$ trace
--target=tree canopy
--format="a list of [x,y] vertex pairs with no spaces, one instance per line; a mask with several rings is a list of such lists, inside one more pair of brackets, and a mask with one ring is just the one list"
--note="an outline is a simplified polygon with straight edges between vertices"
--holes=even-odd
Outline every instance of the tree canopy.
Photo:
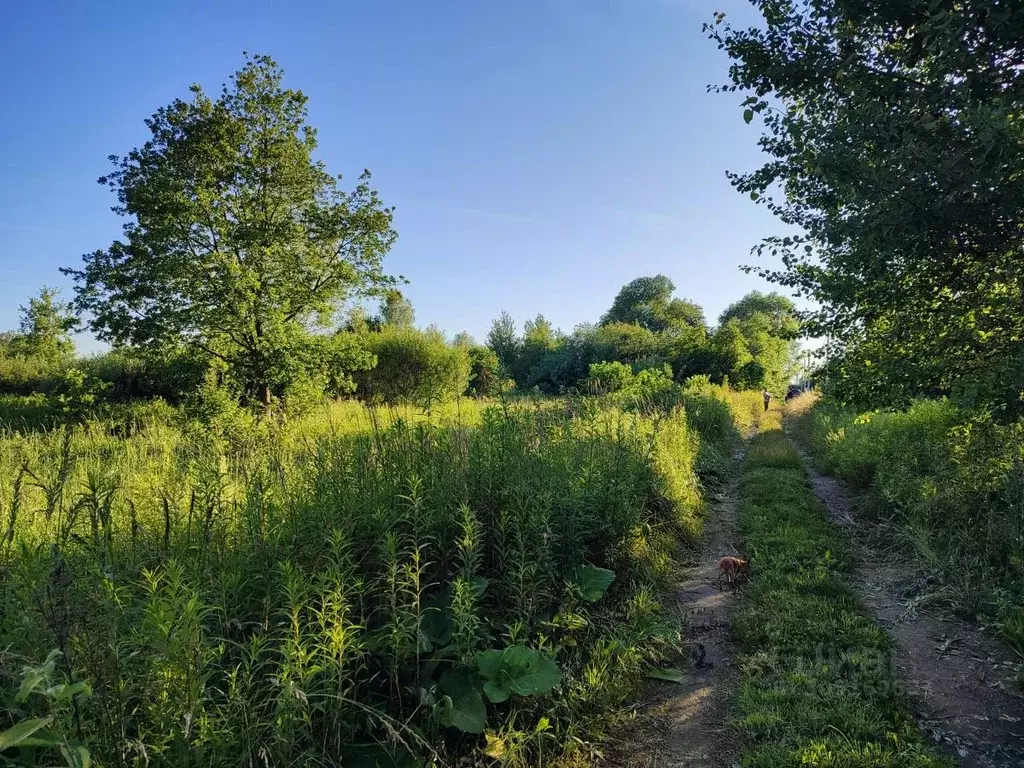
[[601,319],[601,324],[622,323],[636,324],[654,332],[661,332],[670,328],[693,327],[702,327],[706,325],[703,310],[693,302],[672,297],[676,285],[667,277],[661,274],[637,278],[625,285],[616,296],[611,307]]
[[395,239],[391,209],[384,206],[365,171],[353,190],[348,193],[315,157],[316,132],[307,122],[307,98],[299,91],[283,87],[283,73],[268,56],[251,56],[215,99],[194,84],[190,101],[175,100],[146,120],[151,139],[122,158],[111,157],[115,169],[99,180],[117,194],[116,212],[127,219],[123,239],[84,257],[83,268],[64,270],[76,279],[76,307],[91,314],[90,325],[99,338],[118,344],[151,345],[188,344],[223,362],[247,390],[268,402],[272,388],[283,385],[311,331],[326,324],[341,301],[354,295],[378,293],[395,283],[382,270],[382,261]]
[[996,406],[1021,407],[1022,376],[1004,376],[1024,361],[1024,324],[1021,255],[1024,238],[1024,69],[1021,65],[1021,42],[1024,38],[1024,4],[986,0],[813,0],[796,3],[756,0],[765,25],[751,29],[733,28],[718,15],[708,34],[731,57],[730,82],[718,90],[745,94],[744,120],[760,119],[766,164],[751,173],[732,176],[735,187],[767,206],[800,234],[767,238],[758,249],[781,259],[782,269],[760,268],[762,275],[816,301],[820,308],[806,315],[808,333],[830,338],[833,358],[845,373],[837,379],[844,395],[888,405],[918,394],[963,389]]

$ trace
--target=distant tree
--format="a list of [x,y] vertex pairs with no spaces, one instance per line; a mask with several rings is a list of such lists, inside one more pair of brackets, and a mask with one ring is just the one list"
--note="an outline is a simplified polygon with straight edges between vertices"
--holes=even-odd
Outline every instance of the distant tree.
[[496,353],[486,346],[458,344],[455,347],[467,349],[469,354],[470,372],[468,392],[475,395],[488,396],[497,394],[501,391],[502,381],[500,364]]
[[533,320],[527,320],[524,324],[524,333],[519,354],[512,366],[512,373],[518,386],[525,387],[539,383],[532,375],[535,369],[545,356],[554,351],[559,345],[561,337],[546,318],[542,314],[538,314]]
[[382,303],[380,314],[379,325],[386,325],[396,327],[413,327],[415,319],[415,313],[411,303],[399,290],[395,289],[387,292]]
[[733,319],[744,321],[759,315],[765,318],[769,324],[768,331],[779,338],[794,339],[800,334],[800,324],[794,304],[791,300],[776,293],[767,294],[757,291],[752,291],[741,299],[728,307],[719,318],[719,324],[724,324]]
[[601,326],[616,323],[637,324],[653,332],[662,332],[674,327],[703,327],[705,323],[703,312],[699,306],[691,302],[672,297],[675,287],[672,281],[664,275],[637,278],[624,286],[615,298],[611,307],[601,320]]
[[223,362],[250,395],[269,403],[272,390],[284,387],[314,329],[325,326],[340,302],[357,294],[378,294],[396,282],[382,272],[382,260],[397,236],[392,227],[392,210],[384,207],[364,172],[354,190],[346,193],[313,155],[317,145],[316,132],[307,122],[306,96],[282,86],[282,72],[268,56],[251,56],[216,99],[194,84],[191,101],[178,100],[159,110],[147,121],[151,139],[122,158],[114,158],[114,171],[99,180],[119,196],[115,211],[128,219],[123,238],[104,250],[85,255],[83,268],[63,270],[76,280],[76,308],[93,316],[90,325],[100,338],[118,344],[155,345],[184,342]]
[[59,292],[43,286],[37,297],[30,298],[28,306],[20,306],[20,333],[12,336],[7,346],[12,353],[26,357],[32,357],[54,362],[71,356],[74,352],[74,343],[71,338],[71,333],[78,328],[79,322],[72,310],[70,304],[58,300]]
[[486,342],[488,347],[494,351],[498,358],[501,365],[506,372],[510,372],[519,354],[520,344],[515,322],[507,311],[502,310],[499,316],[493,320]]
[[468,348],[473,348],[479,346],[471,334],[466,331],[461,331],[453,338],[452,342],[454,346],[462,346]]
[[341,326],[341,331],[356,334],[366,333],[372,330],[379,330],[379,326],[376,318],[370,316],[365,307],[357,305],[350,308],[346,314]]

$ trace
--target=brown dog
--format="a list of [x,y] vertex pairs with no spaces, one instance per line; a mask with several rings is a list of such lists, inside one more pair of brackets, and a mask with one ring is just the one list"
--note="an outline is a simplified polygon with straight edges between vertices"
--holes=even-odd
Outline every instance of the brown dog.
[[724,556],[718,562],[718,569],[719,571],[717,583],[721,589],[723,577],[729,585],[735,588],[741,579],[745,580],[749,579],[749,564],[746,560],[732,556]]

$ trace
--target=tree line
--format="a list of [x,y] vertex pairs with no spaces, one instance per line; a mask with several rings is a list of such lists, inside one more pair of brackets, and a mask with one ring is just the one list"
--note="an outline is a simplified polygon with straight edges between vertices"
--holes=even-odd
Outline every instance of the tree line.
[[[674,296],[675,285],[664,275],[637,278],[622,288],[600,321],[562,333],[541,315],[525,322],[521,333],[506,312],[496,318],[483,345],[462,334],[450,340],[437,328],[417,329],[413,307],[399,290],[405,278],[386,273],[382,262],[397,237],[392,215],[364,171],[350,191],[316,159],[317,133],[308,123],[307,100],[303,92],[284,87],[282,70],[267,56],[250,56],[216,97],[193,85],[190,99],[176,99],[146,120],[150,139],[122,157],[112,156],[113,170],[98,180],[116,195],[114,210],[124,221],[122,237],[106,248],[84,255],[80,267],[61,270],[74,281],[74,300],[65,304],[48,288],[23,308],[21,329],[0,339],[0,389],[25,393],[48,390],[85,399],[158,395],[174,402],[205,386],[247,403],[300,402],[355,393],[373,401],[431,401],[463,393],[492,395],[512,388],[557,393],[590,386],[592,364],[617,361],[635,371],[656,369],[679,381],[697,375],[743,387],[783,389],[790,378],[799,323],[792,303],[781,295],[752,293],[728,308],[711,328],[698,304]],[[71,366],[70,332],[83,326],[114,348],[111,354]],[[379,301],[376,315],[364,308]]]

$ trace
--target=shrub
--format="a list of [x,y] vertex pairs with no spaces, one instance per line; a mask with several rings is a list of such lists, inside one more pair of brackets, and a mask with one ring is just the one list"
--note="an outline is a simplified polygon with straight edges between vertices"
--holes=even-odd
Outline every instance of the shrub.
[[470,378],[470,357],[465,347],[448,345],[441,333],[431,330],[426,331],[405,327],[384,326],[380,332],[365,334],[359,337],[360,343],[376,357],[377,363],[373,369],[354,374],[358,394],[367,400],[387,403],[410,402],[429,404],[453,398],[465,392]]
[[0,354],[0,394],[17,395],[29,395],[49,392],[58,386],[63,379],[63,374],[73,364],[69,359],[51,360],[40,357],[9,356]]
[[634,379],[633,368],[619,361],[610,361],[590,364],[587,391],[595,393],[612,393],[620,391],[633,383]]

